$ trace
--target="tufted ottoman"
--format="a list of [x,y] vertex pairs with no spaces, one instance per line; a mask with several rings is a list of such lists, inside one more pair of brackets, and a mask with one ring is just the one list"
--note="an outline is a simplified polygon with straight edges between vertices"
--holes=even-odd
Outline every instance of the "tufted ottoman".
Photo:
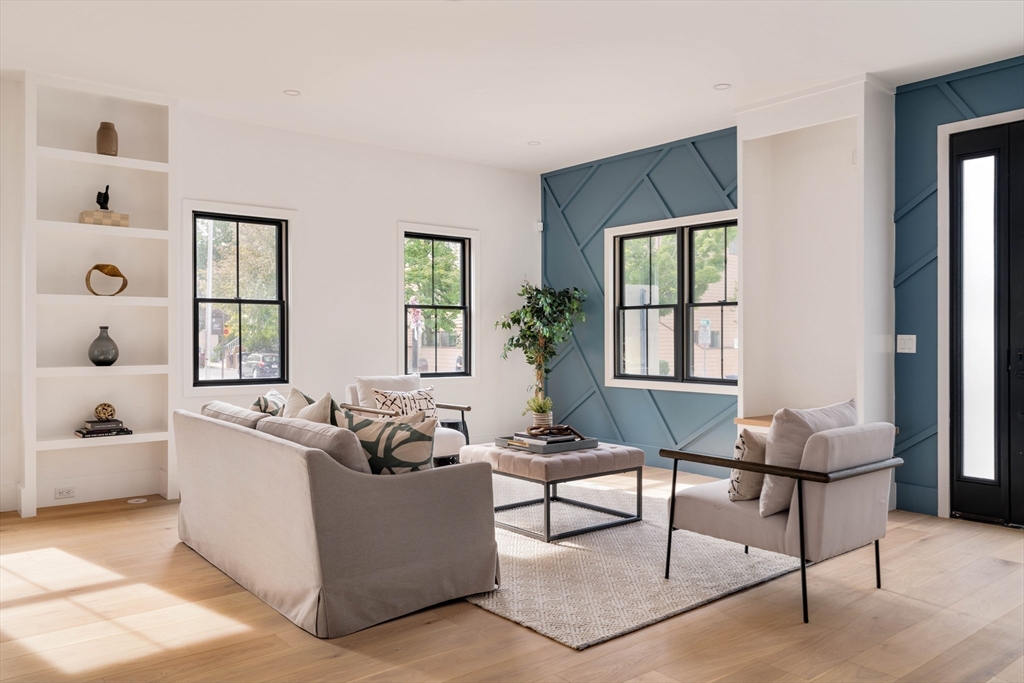
[[[488,462],[495,474],[543,484],[544,497],[495,507],[495,512],[542,503],[544,507],[544,534],[495,521],[495,526],[548,542],[642,520],[642,469],[644,462],[644,452],[640,449],[621,445],[601,443],[595,448],[551,454],[538,454],[516,449],[498,447],[491,443],[465,446],[460,449],[460,462]],[[559,496],[557,487],[559,483],[634,471],[637,478],[637,500],[635,513],[614,510]],[[586,508],[618,517],[613,521],[556,534],[551,534],[550,502],[559,502]]]

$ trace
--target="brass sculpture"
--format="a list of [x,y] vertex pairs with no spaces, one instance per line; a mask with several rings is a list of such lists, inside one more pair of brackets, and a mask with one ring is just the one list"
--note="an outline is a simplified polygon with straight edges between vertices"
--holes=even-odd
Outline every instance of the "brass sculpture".
[[[128,279],[114,264],[95,264],[88,272],[86,276],[85,281],[88,290],[95,296],[115,296],[125,290],[128,285]],[[91,276],[94,271],[99,271],[100,273],[109,277],[120,277],[122,281],[120,288],[113,294],[104,295],[96,292],[91,285]]]

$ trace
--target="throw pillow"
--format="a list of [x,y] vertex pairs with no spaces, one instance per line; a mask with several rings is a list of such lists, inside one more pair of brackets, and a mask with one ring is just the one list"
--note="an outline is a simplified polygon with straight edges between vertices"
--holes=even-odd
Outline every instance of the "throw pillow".
[[[765,475],[757,472],[733,469],[730,478],[729,497],[731,501],[753,500],[760,498]],[[766,435],[743,429],[735,444],[734,460],[765,464]]]
[[258,397],[249,409],[251,410],[267,414],[273,416],[279,416],[287,401],[286,397],[276,390],[270,390],[266,395]]
[[413,391],[421,388],[420,378],[418,374],[394,376],[356,376],[355,381],[359,406],[374,407],[375,403],[373,392],[374,388],[386,391]]
[[240,425],[249,428],[256,428],[258,423],[269,415],[261,412],[250,410],[221,401],[212,401],[202,406],[201,414],[208,417]]
[[377,409],[394,411],[401,415],[408,415],[421,411],[425,413],[426,419],[432,419],[436,417],[436,407],[433,392],[433,386],[423,389],[419,389],[407,392],[372,389]]
[[369,474],[371,470],[358,439],[352,431],[327,424],[318,423],[296,418],[266,417],[257,425],[257,430],[311,448],[322,450],[343,466],[356,471]]
[[[376,474],[398,474],[432,468],[433,436],[437,423],[436,419],[422,421],[422,414],[380,420],[361,417],[342,409],[340,419],[342,425],[356,434],[372,472]],[[420,421],[410,422],[418,417]]]
[[[855,399],[846,402],[815,409],[799,410],[784,408],[775,413],[768,435],[765,458],[766,464],[799,469],[807,440],[815,433],[830,429],[853,426],[857,424],[857,413]],[[759,506],[760,516],[765,517],[789,509],[796,482],[790,478],[766,474],[761,493]]]
[[307,396],[296,389],[292,388],[280,416],[288,418],[298,418],[320,423],[330,424],[332,416],[332,400],[329,392],[318,400],[313,401]]

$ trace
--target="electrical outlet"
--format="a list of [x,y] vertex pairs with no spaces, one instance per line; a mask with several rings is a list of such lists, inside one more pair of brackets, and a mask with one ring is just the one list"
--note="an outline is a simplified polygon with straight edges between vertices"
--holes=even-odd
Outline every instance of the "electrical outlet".
[[54,488],[54,498],[56,499],[75,498],[75,491],[74,487],[67,487],[63,488]]

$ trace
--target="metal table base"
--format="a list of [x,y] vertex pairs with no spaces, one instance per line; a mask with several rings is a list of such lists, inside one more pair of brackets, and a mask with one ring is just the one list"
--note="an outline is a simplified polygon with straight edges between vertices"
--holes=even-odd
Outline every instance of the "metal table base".
[[[494,513],[543,503],[544,521],[544,533],[540,533],[495,520],[495,526],[532,538],[546,542],[551,542],[591,532],[637,522],[642,520],[642,467],[637,467],[545,482],[516,475],[495,471],[494,474],[530,482],[543,484],[544,497],[497,506]],[[629,472],[636,472],[636,510],[635,514],[559,496],[557,488],[558,484]],[[621,518],[612,521],[555,534],[551,534],[551,516],[550,511],[552,502],[559,502],[615,516]]]

